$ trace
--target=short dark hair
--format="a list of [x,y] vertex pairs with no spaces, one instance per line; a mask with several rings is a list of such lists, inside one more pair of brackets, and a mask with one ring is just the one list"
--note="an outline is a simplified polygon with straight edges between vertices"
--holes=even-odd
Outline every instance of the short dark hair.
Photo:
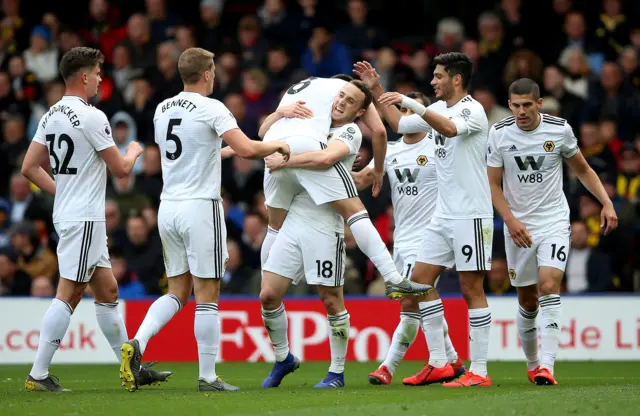
[[359,80],[352,80],[351,79],[350,84],[355,85],[359,90],[363,92],[365,97],[361,107],[361,109],[367,109],[371,103],[373,99],[373,95],[371,91],[366,85],[365,83]]
[[465,54],[458,52],[447,53],[438,55],[434,60],[435,65],[442,65],[451,78],[452,77],[459,74],[462,78],[462,85],[465,90],[468,88],[473,70],[473,64],[470,58]]
[[432,103],[431,102],[427,96],[421,92],[417,91],[412,91],[408,93],[407,92],[406,96],[413,99],[417,99],[421,100],[424,106],[428,106]]
[[352,76],[345,74],[337,74],[333,76],[332,75],[331,79],[339,79],[348,82],[353,81],[355,78]]
[[540,90],[539,86],[536,82],[531,79],[527,78],[521,78],[511,83],[508,92],[510,99],[512,95],[532,95],[533,100],[538,100],[540,97]]
[[87,47],[75,47],[64,54],[60,63],[59,67],[62,77],[66,80],[70,79],[83,69],[92,68],[96,65],[104,63],[104,56],[100,50]]

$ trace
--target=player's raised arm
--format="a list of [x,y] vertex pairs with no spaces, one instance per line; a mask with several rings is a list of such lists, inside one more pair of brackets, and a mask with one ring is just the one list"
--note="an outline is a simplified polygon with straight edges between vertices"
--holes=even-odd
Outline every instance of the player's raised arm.
[[377,108],[382,114],[385,119],[390,125],[394,132],[398,133],[398,127],[402,114],[396,106],[379,106],[378,101],[385,92],[379,81],[380,78],[375,69],[369,62],[365,61],[355,62],[353,72],[360,78],[371,91],[374,99],[373,101]]
[[386,130],[373,103],[371,103],[362,117],[363,122],[372,132],[372,146],[373,152],[374,168],[371,172],[374,181],[373,186],[372,193],[374,197],[378,196],[382,187],[384,172],[384,164],[387,148],[387,137]]
[[232,148],[239,157],[246,159],[260,159],[277,152],[282,154],[287,160],[290,153],[289,145],[285,142],[281,141],[263,142],[251,140],[238,128],[234,128],[225,132],[222,136],[223,140]]
[[601,213],[601,227],[605,227],[605,235],[617,228],[618,224],[618,218],[612,203],[599,177],[589,165],[580,151],[577,144],[577,140],[570,125],[567,123],[565,126],[565,136],[561,153],[566,160],[569,166],[576,174],[578,178],[588,191],[596,197],[603,207]]
[[306,106],[304,101],[297,101],[296,103],[278,108],[276,111],[268,116],[260,127],[258,134],[260,138],[264,138],[264,137],[269,129],[274,123],[282,118],[309,118],[313,117],[313,112]]
[[47,146],[39,142],[34,139],[30,145],[25,156],[20,173],[45,192],[54,195],[56,190],[56,186],[55,182],[42,167],[43,162],[48,157],[49,153]]

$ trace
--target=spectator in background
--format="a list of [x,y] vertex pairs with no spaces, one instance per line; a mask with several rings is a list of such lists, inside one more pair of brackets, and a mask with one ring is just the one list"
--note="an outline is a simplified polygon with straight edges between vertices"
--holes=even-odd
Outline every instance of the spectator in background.
[[219,56],[214,57],[216,65],[215,70],[215,74],[216,74],[213,94],[217,99],[222,100],[230,93],[241,92],[241,83],[238,57],[234,54],[230,52],[224,52]]
[[516,52],[508,59],[504,73],[504,87],[506,91],[515,80],[522,78],[528,78],[541,85],[543,76],[543,71],[542,60],[536,54],[529,50],[521,49]]
[[9,114],[14,114],[22,116],[24,120],[28,120],[31,110],[28,102],[16,96],[12,89],[12,83],[9,74],[5,72],[0,72],[0,127],[4,124],[3,120],[7,118]]
[[221,41],[221,36],[219,27],[220,19],[220,14],[223,8],[224,0],[200,0],[200,12],[201,24],[199,25],[198,40],[198,44],[203,48],[210,51],[216,51]]
[[[267,56],[267,62],[266,67],[269,80],[269,84],[273,90],[278,92],[287,88],[291,85],[294,71],[289,54],[284,46],[279,45],[270,47]],[[251,134],[249,137],[253,137]]]
[[347,14],[349,19],[349,23],[338,30],[335,37],[340,42],[348,47],[354,60],[360,60],[362,59],[371,61],[375,58],[377,49],[387,42],[387,36],[383,30],[372,25],[367,19],[369,10],[367,3],[363,0],[349,0],[347,3]]
[[[378,52],[374,65],[379,76],[379,82],[385,91],[390,91],[395,90],[396,79],[394,70],[397,66],[398,60],[396,53],[392,47],[382,47]],[[350,72],[342,72],[347,74]]]
[[589,233],[586,224],[581,221],[574,221],[571,225],[571,253],[568,257],[565,275],[566,289],[568,293],[599,292],[606,291],[612,289],[612,274],[609,257],[600,250],[588,244]]
[[32,102],[33,102],[42,98],[42,87],[35,75],[27,70],[23,57],[19,55],[15,55],[9,59],[8,70],[10,76],[12,80],[12,86],[17,98]]
[[127,39],[121,43],[130,50],[131,64],[134,68],[143,69],[147,69],[153,67],[156,61],[156,46],[151,37],[149,23],[148,19],[142,14],[137,13],[132,15],[128,20],[127,25]]
[[[85,46],[85,42],[83,38],[75,31],[69,28],[65,28],[60,32],[59,47],[59,54],[61,57],[65,53],[76,47]],[[126,35],[126,29],[122,32]],[[113,48],[109,48],[110,51]]]
[[[110,63],[112,60],[112,52],[117,44],[125,39],[127,35],[127,30],[122,25],[119,9],[113,5],[107,0],[90,0],[88,9],[89,13],[88,21],[84,26],[80,33],[85,40],[92,45],[96,45],[105,55],[106,62]],[[62,48],[64,53],[71,49],[72,45],[67,45]],[[64,36],[61,36],[61,44],[66,44],[63,40]],[[71,31],[66,33],[69,35],[74,36]],[[81,46],[77,44],[73,46]]]
[[615,116],[611,115],[607,115],[601,119],[599,123],[599,133],[601,142],[607,146],[613,155],[616,162],[616,167],[620,168],[620,158],[622,149],[624,144],[617,135],[617,125]]
[[19,255],[13,248],[6,248],[0,252],[0,296],[29,296],[31,285],[31,276],[18,268],[18,261]]
[[617,177],[611,177],[607,175],[603,175],[602,182],[607,193],[612,202],[619,220],[619,228],[623,230],[632,228],[636,215],[636,206],[626,198],[617,192]]
[[635,131],[640,125],[639,121],[640,117],[640,102],[636,90],[625,90],[622,81],[622,77],[619,68],[615,63],[608,62],[603,65],[599,82],[592,84],[589,93],[589,97],[586,104],[588,117],[592,119],[598,119],[607,114],[616,114],[617,118],[618,136],[624,141],[631,141],[635,136]]
[[121,217],[125,222],[132,215],[140,215],[143,209],[151,205],[151,201],[149,197],[138,192],[135,186],[135,175],[131,175],[120,178],[112,178],[113,190],[111,197],[118,205]]
[[176,45],[180,53],[184,52],[188,48],[197,47],[193,29],[191,27],[183,25],[176,27],[175,38]]
[[293,56],[300,56],[304,51],[311,36],[313,28],[322,20],[327,17],[322,15],[318,7],[318,0],[298,0],[298,3],[302,11],[298,21],[299,25],[296,35],[296,45],[294,50],[288,52]]
[[41,239],[33,223],[29,222],[22,222],[14,226],[11,231],[11,245],[17,252],[19,257],[18,262],[18,267],[30,276],[38,276],[43,275],[52,278],[58,273],[57,260],[55,254],[47,247],[41,245]]
[[621,52],[619,60],[621,71],[622,69],[624,89],[635,89],[636,91],[640,91],[640,66],[638,54],[638,49],[632,46],[626,46]]
[[145,297],[145,286],[138,280],[136,275],[129,270],[128,262],[122,249],[115,248],[110,250],[110,261],[113,274],[118,284],[119,297],[123,299],[135,299]]
[[267,43],[265,39],[260,37],[259,25],[257,19],[253,16],[245,15],[240,20],[238,24],[237,37],[237,48],[241,63],[241,67],[248,68],[260,66],[264,60],[267,52]]
[[511,47],[504,42],[504,32],[502,24],[499,18],[494,14],[490,12],[486,12],[481,14],[478,20],[479,44],[479,50],[478,71],[484,75],[482,81],[489,87],[495,90],[498,98],[501,102],[506,99],[507,95],[500,77],[504,69],[511,54]]
[[8,156],[11,170],[14,171],[20,170],[24,156],[29,146],[29,140],[26,139],[26,133],[23,118],[19,115],[12,114],[8,115],[3,124],[3,141],[0,145],[0,150]]
[[145,146],[143,154],[143,169],[141,173],[137,175],[136,182],[138,190],[143,194],[149,197],[153,206],[159,206],[163,183],[161,168],[161,154],[158,146],[154,144]]
[[164,273],[164,267],[161,244],[159,239],[153,238],[148,225],[144,219],[140,214],[134,214],[126,221],[126,229],[128,241],[123,247],[123,251],[131,272],[135,273],[137,277],[143,284],[147,294],[159,294],[160,290],[159,285]]
[[154,142],[153,125],[153,118],[156,106],[152,100],[154,91],[148,79],[142,76],[136,78],[132,81],[133,89],[133,99],[128,112],[133,118],[138,129],[138,136],[139,140],[145,143],[149,143]]
[[249,159],[243,159],[237,156],[233,156],[230,160],[226,162],[223,168],[223,176],[222,185],[229,194],[234,202],[240,204],[246,209],[250,207],[253,201],[254,196],[263,189],[263,176],[264,166],[261,161]]
[[[127,112],[119,111],[111,118],[110,123],[113,134],[114,141],[119,151],[124,155],[126,154],[126,150],[129,144],[134,141],[138,141],[136,124],[134,120]],[[139,157],[136,161],[132,170],[132,174],[138,174],[142,172],[143,168],[143,157]]]
[[607,174],[613,177],[616,175],[617,168],[617,164],[613,154],[603,141],[600,133],[599,126],[595,123],[585,123],[580,126],[580,146],[583,154],[594,171],[599,174]]
[[9,54],[13,54],[19,50],[23,50],[28,47],[29,35],[29,27],[25,25],[25,21],[20,12],[21,0],[4,0],[2,3],[2,10],[4,18],[2,20],[2,29],[3,27],[2,39],[6,42],[4,46],[6,50]]
[[297,17],[289,12],[283,0],[265,0],[263,6],[258,9],[257,13],[264,38],[276,43],[288,45],[289,50],[296,51],[296,44],[297,30],[300,25]]
[[268,79],[265,73],[260,68],[252,68],[242,73],[242,95],[246,103],[247,121],[256,125],[259,117],[264,114],[269,114],[276,105],[276,97],[268,88]]
[[180,52],[175,43],[171,41],[166,41],[158,46],[156,67],[153,72],[153,83],[156,87],[155,93],[152,101],[157,104],[180,93],[183,89],[182,79],[178,73],[178,60],[180,56]]
[[55,289],[53,285],[50,277],[44,276],[37,276],[32,280],[31,285],[30,292],[30,296],[34,297],[45,298],[53,298],[55,295]]
[[122,247],[127,240],[126,232],[122,223],[122,219],[117,202],[112,199],[107,199],[105,203],[105,223],[108,247],[112,249],[116,247]]
[[227,240],[228,260],[222,280],[222,285],[221,292],[231,294],[251,294],[253,287],[253,282],[257,274],[256,270],[249,267],[243,262],[242,253],[240,247],[236,241],[231,240]]
[[608,61],[615,61],[620,53],[629,40],[629,27],[627,19],[622,13],[622,5],[620,0],[603,0],[602,3],[604,13],[599,16],[599,20],[596,27],[595,34],[598,40],[598,44],[604,55],[604,59]]
[[29,49],[23,53],[26,68],[35,75],[38,80],[42,82],[48,82],[58,77],[59,72],[58,63],[59,58],[57,49],[50,49],[49,46],[52,40],[51,33],[48,27],[42,25],[34,27],[31,32],[30,45]]
[[480,86],[480,87],[475,88],[472,95],[483,107],[487,116],[489,126],[491,126],[495,123],[503,119],[512,115],[510,110],[496,103],[496,98],[492,91],[488,88]]
[[587,57],[590,69],[595,73],[599,73],[604,62],[604,54],[598,51],[597,46],[591,39],[588,39],[586,23],[583,14],[577,11],[572,11],[567,14],[565,20],[564,29],[566,37],[566,42],[556,40],[552,45],[558,45],[556,56],[556,60],[563,55],[563,51],[567,48],[578,47]]
[[436,30],[436,44],[438,51],[440,54],[460,51],[461,45],[464,39],[464,27],[460,21],[453,17],[449,17],[439,20]]
[[260,259],[260,254],[262,243],[266,234],[266,223],[258,213],[249,212],[244,216],[243,232],[241,242],[242,259],[244,259],[244,263],[253,269],[259,269],[261,264]]
[[587,98],[589,86],[589,73],[590,75],[589,63],[585,54],[579,47],[567,47],[562,53],[558,62],[565,72],[564,85],[566,90],[584,100]]
[[416,90],[430,94],[433,92],[433,88],[430,83],[432,79],[433,74],[430,68],[431,61],[429,56],[424,49],[416,49],[411,55],[408,64],[411,71],[411,75],[416,85]]
[[9,218],[10,210],[10,206],[8,202],[4,199],[0,199],[0,250],[1,250],[10,245],[10,237],[9,230],[11,224]]
[[126,104],[131,104],[134,99],[134,85],[131,81],[136,77],[142,74],[142,69],[136,69],[131,65],[130,52],[126,46],[119,44],[113,50],[113,65],[111,73],[115,86],[123,98]]
[[227,237],[236,241],[241,240],[242,234],[242,227],[244,223],[244,219],[245,213],[239,206],[234,204],[230,196],[223,187],[221,190],[221,196],[223,204],[223,209],[225,216],[225,224],[227,231]]
[[348,48],[343,44],[335,40],[332,33],[327,25],[323,23],[319,23],[313,30],[306,52],[302,55],[302,69],[311,76],[322,77],[330,77],[339,73],[347,74],[351,73],[353,62]]
[[142,215],[146,222],[152,234],[156,234],[157,238],[159,238],[159,233],[157,229],[158,215],[157,209],[151,206],[143,209],[142,211]]
[[166,0],[145,0],[146,10],[150,25],[150,36],[154,43],[159,43],[175,37],[176,27],[181,23],[179,18],[168,11],[167,7]]
[[520,48],[526,46],[527,29],[523,23],[522,19],[521,10],[522,5],[521,0],[501,0],[499,5],[496,11],[496,15],[501,19],[505,34],[505,39],[509,41],[514,48]]
[[626,143],[621,151],[620,162],[620,171],[617,177],[616,185],[617,193],[631,202],[634,203],[638,202],[640,189],[640,154],[633,143]]
[[11,206],[10,211],[10,223],[17,224],[25,220],[29,220],[34,221],[39,220],[43,220],[50,225],[51,217],[51,213],[50,209],[42,198],[38,195],[33,194],[30,188],[30,183],[20,172],[16,172],[11,176],[10,189],[10,197],[9,201]]
[[250,138],[257,137],[258,130],[257,123],[247,118],[247,106],[243,95],[235,93],[230,93],[225,97],[224,102],[225,105],[235,118],[240,129]]
[[543,86],[547,93],[557,100],[560,105],[559,113],[559,117],[566,119],[573,128],[578,128],[581,123],[581,118],[584,101],[579,97],[566,90],[565,85],[565,76],[556,66],[549,66],[545,68],[543,78]]
[[[572,0],[553,0],[552,5],[552,12],[546,16],[545,25],[545,30],[540,31],[541,46],[537,52],[541,54],[546,65],[557,63],[558,55],[564,44],[559,47],[549,47],[549,45],[556,45],[558,41],[566,38],[566,34],[564,30],[564,26],[567,14],[572,10]],[[547,18],[549,24],[547,24]]]
[[41,118],[46,112],[64,96],[65,90],[64,84],[60,82],[51,82],[53,83],[46,84],[44,88],[44,102],[38,102],[33,104],[32,111],[27,128],[27,138],[29,139],[34,137]]

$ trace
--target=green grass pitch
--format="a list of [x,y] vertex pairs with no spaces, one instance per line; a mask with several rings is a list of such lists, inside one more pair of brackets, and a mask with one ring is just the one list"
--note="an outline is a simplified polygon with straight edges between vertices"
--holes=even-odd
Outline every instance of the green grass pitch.
[[346,363],[346,388],[319,391],[311,388],[326,374],[328,364],[319,362],[305,362],[298,371],[286,377],[278,389],[262,390],[259,385],[271,368],[267,363],[221,363],[216,369],[223,379],[242,388],[241,392],[204,394],[196,392],[197,364],[158,364],[158,369],[169,369],[175,372],[170,381],[160,386],[146,387],[134,393],[127,392],[120,385],[117,365],[53,365],[51,372],[59,377],[62,385],[73,390],[69,393],[27,393],[22,385],[31,366],[0,365],[0,415],[175,415],[330,415],[337,414],[379,416],[400,415],[563,415],[640,415],[640,362],[559,362],[556,367],[559,386],[539,387],[527,382],[524,363],[489,363],[493,386],[489,388],[461,389],[446,389],[438,385],[423,387],[405,387],[400,381],[420,368],[420,362],[403,363],[397,371],[391,386],[372,386],[367,383],[367,373],[376,367],[376,363]]

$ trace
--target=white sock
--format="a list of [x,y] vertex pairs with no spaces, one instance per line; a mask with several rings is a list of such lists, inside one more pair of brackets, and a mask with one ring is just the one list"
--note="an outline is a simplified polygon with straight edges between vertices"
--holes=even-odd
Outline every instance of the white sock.
[[196,305],[194,324],[194,334],[197,342],[199,365],[199,379],[211,383],[217,379],[215,368],[216,359],[219,346],[220,330],[220,324],[217,303],[204,303]]
[[448,328],[448,324],[445,318],[443,316],[443,323],[444,337],[446,354],[448,362],[452,364],[456,363],[458,360],[458,355],[456,350],[452,343],[449,333]]
[[276,361],[280,362],[285,360],[289,353],[288,332],[288,317],[283,303],[279,307],[271,311],[262,309],[262,316],[264,325],[268,332],[271,342],[274,347]]
[[141,353],[144,353],[149,340],[159,332],[173,317],[183,306],[177,296],[170,294],[166,294],[154,301],[147,313],[134,338],[140,342]]
[[523,351],[527,361],[527,367],[529,371],[533,370],[540,365],[538,350],[538,334],[536,320],[539,310],[531,311],[526,311],[519,305],[516,321],[518,331]]
[[408,349],[415,340],[420,326],[420,314],[411,312],[400,312],[400,321],[394,332],[389,350],[382,365],[386,366],[390,374],[393,375],[395,370],[403,359]]
[[30,376],[37,380],[42,380],[48,377],[49,373],[48,371],[53,357],[64,337],[68,328],[73,310],[67,302],[54,298],[43,318],[41,325],[38,347]]
[[541,343],[541,353],[540,366],[549,370],[553,376],[554,370],[554,365],[559,342],[560,328],[560,321],[562,309],[559,295],[546,295],[539,298],[541,321],[540,320]]
[[348,345],[350,326],[350,315],[346,310],[335,315],[328,315],[327,320],[328,318],[330,333],[330,340],[331,362],[329,369],[329,372],[340,374],[344,372],[344,368]]
[[391,256],[388,251],[379,234],[373,225],[366,210],[363,210],[351,216],[347,221],[348,224],[359,248],[372,262],[381,274],[385,282],[390,282],[396,284],[402,281],[402,277],[398,272]]
[[419,303],[422,327],[426,339],[429,352],[429,364],[437,368],[443,368],[448,362],[445,347],[443,321],[444,323],[444,308],[441,299],[423,302]]
[[267,233],[262,244],[261,251],[260,256],[261,254],[261,268],[263,268],[267,260],[270,250],[274,243],[276,239],[278,234],[278,230],[268,227]]
[[470,355],[471,361],[470,372],[483,377],[487,377],[487,363],[491,321],[491,316],[490,307],[485,308],[469,309],[470,331],[469,330],[470,342]]
[[117,310],[118,302],[112,303],[95,303],[95,309],[96,317],[99,327],[109,343],[119,362],[121,362],[121,347],[127,340],[127,332],[125,324],[122,317]]

